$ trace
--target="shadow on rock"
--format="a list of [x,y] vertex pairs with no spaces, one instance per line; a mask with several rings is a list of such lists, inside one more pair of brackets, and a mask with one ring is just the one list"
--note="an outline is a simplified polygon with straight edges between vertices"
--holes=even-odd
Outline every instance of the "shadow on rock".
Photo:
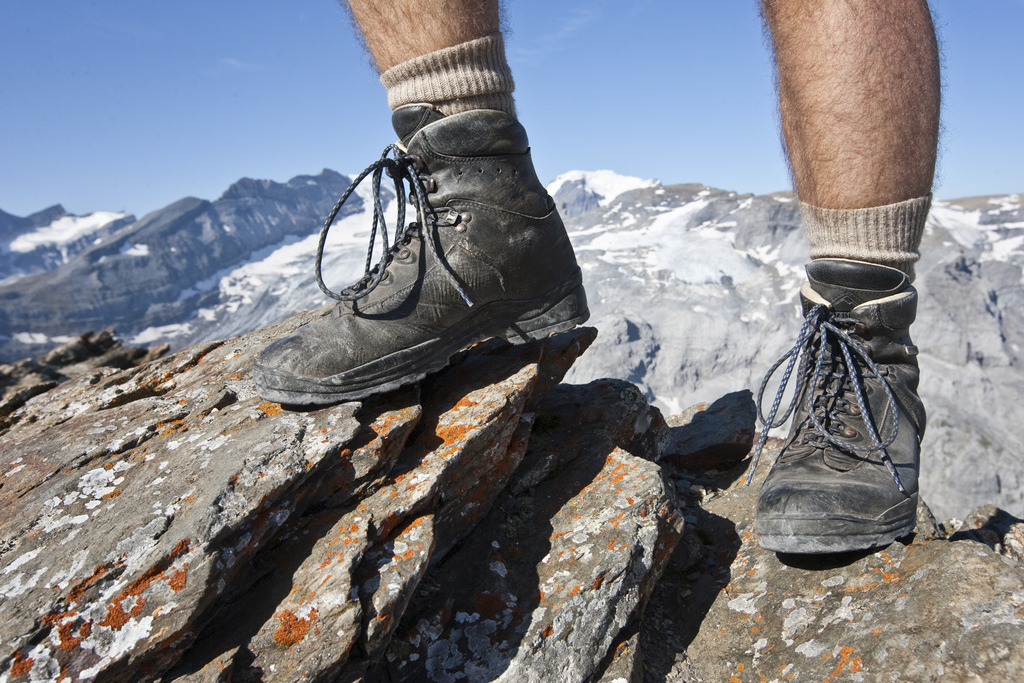
[[654,459],[661,416],[631,384],[604,379],[585,386],[558,386],[545,400],[534,418],[530,446],[516,476],[474,533],[428,573],[389,646],[383,663],[366,677],[368,681],[490,680],[517,681],[586,680],[610,666],[620,648],[613,647],[632,636],[640,613],[678,537],[678,519]]

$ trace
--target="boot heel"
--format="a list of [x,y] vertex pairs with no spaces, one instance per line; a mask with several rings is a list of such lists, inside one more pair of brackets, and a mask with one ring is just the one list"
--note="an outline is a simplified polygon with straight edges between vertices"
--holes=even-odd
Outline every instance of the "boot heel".
[[590,318],[584,286],[580,284],[559,301],[539,314],[525,317],[508,326],[500,336],[512,344],[521,344],[531,340],[542,339],[553,333],[570,330]]

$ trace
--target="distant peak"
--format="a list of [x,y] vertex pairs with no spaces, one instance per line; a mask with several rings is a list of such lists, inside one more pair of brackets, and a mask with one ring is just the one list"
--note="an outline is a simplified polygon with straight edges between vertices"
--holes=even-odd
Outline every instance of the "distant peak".
[[548,192],[553,196],[566,185],[573,184],[585,191],[597,195],[599,206],[606,206],[618,196],[627,191],[638,189],[660,186],[660,181],[656,179],[643,179],[638,177],[621,175],[609,170],[584,171],[576,170],[559,175],[547,187]]
[[56,204],[35,213],[27,217],[36,227],[41,227],[49,225],[59,219],[69,215],[61,204]]

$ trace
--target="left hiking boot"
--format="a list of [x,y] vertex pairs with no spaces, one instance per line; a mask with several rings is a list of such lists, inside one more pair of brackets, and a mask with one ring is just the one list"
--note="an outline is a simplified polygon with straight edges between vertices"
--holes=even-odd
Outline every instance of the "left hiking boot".
[[[341,302],[326,313],[265,349],[252,370],[260,397],[274,402],[301,405],[321,405],[359,399],[412,383],[446,366],[451,356],[476,342],[496,336],[517,344],[573,328],[589,316],[580,270],[556,206],[535,174],[525,130],[512,116],[498,110],[473,110],[446,116],[430,106],[414,105],[397,108],[391,118],[400,141],[354,180],[331,214],[321,234],[317,264],[317,279],[322,291]],[[373,229],[365,274],[358,282],[336,294],[323,284],[319,265],[330,223],[357,184],[369,175],[375,188]],[[384,172],[394,179],[398,212],[393,241],[389,244],[379,186]],[[385,245],[375,266],[372,261],[378,227]],[[407,186],[416,220],[405,222]]]
[[[918,394],[919,368],[908,330],[916,315],[917,293],[904,272],[890,267],[841,259],[818,259],[806,266],[808,281],[800,290],[805,319],[797,344],[772,367],[758,393],[759,414],[767,379],[788,359],[782,386],[764,423],[753,466],[770,428],[780,426],[792,411],[793,421],[788,439],[761,489],[755,525],[761,548],[782,553],[834,553],[881,547],[913,532],[916,520],[920,443],[925,427],[925,410]],[[791,406],[778,417],[782,394],[795,369],[797,388]]]

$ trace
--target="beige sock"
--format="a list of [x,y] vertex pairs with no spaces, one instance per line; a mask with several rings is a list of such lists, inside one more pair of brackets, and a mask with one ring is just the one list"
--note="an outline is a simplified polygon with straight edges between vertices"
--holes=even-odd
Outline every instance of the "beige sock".
[[387,91],[389,107],[393,110],[406,104],[430,103],[447,115],[475,109],[495,109],[504,111],[514,117],[515,107],[512,95],[514,84],[510,68],[507,63],[502,35],[497,33],[424,55],[399,64],[384,72],[379,79]]
[[811,247],[811,258],[844,258],[880,264],[903,270],[913,281],[914,275],[914,264],[920,257],[919,249],[931,201],[931,194],[922,197],[884,206],[859,209],[825,209],[801,202],[800,206]]

